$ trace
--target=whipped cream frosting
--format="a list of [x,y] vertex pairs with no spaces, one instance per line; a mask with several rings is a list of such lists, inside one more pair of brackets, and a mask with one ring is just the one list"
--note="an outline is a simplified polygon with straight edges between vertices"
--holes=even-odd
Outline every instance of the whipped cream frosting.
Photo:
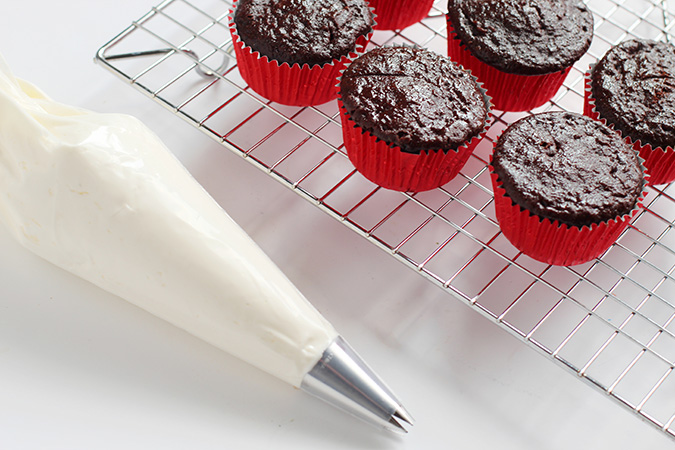
[[177,160],[157,136],[136,118],[120,114],[100,114],[55,102],[30,83],[14,77],[4,60],[0,61],[0,220],[17,240],[32,252],[251,364],[297,387],[338,333]]

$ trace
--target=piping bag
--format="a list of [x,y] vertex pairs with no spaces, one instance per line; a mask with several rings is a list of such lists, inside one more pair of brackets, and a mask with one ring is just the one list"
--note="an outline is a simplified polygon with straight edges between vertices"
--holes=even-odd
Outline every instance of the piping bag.
[[0,56],[0,220],[19,243],[46,260],[126,300],[221,349],[372,424],[392,430],[406,431],[400,422],[412,423],[409,415],[386,386],[279,269],[188,172],[157,136],[136,118],[121,114],[101,114],[54,102],[33,85],[15,77]]

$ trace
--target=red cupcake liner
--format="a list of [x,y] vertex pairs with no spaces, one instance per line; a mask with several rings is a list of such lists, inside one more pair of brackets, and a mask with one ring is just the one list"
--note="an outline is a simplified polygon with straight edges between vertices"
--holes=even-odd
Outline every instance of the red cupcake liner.
[[400,147],[387,143],[359,126],[348,114],[340,98],[338,98],[342,127],[344,144],[348,157],[359,173],[372,182],[384,188],[405,192],[418,192],[430,190],[442,186],[457,176],[468,160],[475,148],[487,132],[489,117],[484,130],[468,142],[462,145],[455,150],[430,150],[417,153],[410,153],[402,151]]
[[453,179],[460,171],[465,164],[480,140],[477,136],[470,143],[461,146],[456,150],[431,150],[418,153],[409,153],[402,151],[399,147],[388,144],[357,125],[348,115],[340,99],[337,100],[340,108],[344,144],[350,160],[359,173],[369,180],[378,185],[389,189],[406,192],[417,192],[429,190],[439,187]]
[[584,103],[584,115],[600,121],[621,135],[627,143],[633,147],[644,161],[644,165],[647,172],[647,180],[649,185],[657,185],[669,183],[675,180],[675,150],[669,146],[665,148],[659,147],[654,148],[649,144],[643,144],[640,140],[634,141],[628,136],[624,136],[622,132],[604,118],[600,117],[600,113],[595,108],[595,100],[592,96],[591,91],[591,72],[593,65],[590,70],[586,72],[585,76]]
[[[335,87],[340,113],[344,146],[348,157],[359,173],[372,182],[382,187],[403,192],[420,192],[440,187],[453,179],[462,169],[478,144],[487,133],[491,117],[491,99],[479,81],[472,74],[472,78],[477,82],[487,108],[487,116],[483,130],[455,150],[431,149],[414,153],[405,152],[398,146],[387,143],[360,126],[350,117],[340,97],[340,77]],[[359,55],[355,55],[352,59],[356,59]]]
[[238,67],[242,77],[252,90],[269,100],[285,105],[298,106],[310,106],[322,104],[335,99],[337,95],[334,86],[335,80],[353,55],[365,48],[369,41],[372,33],[358,38],[353,52],[329,63],[312,65],[305,65],[283,63],[273,60],[246,46],[237,33],[233,18],[234,9],[230,9],[228,22]]
[[534,259],[548,264],[564,266],[581,264],[601,256],[618,238],[628,226],[630,221],[642,207],[642,201],[647,193],[643,192],[636,205],[629,213],[608,221],[581,227],[569,226],[558,221],[540,217],[519,206],[508,196],[491,164],[490,166],[496,216],[503,234],[518,250]]
[[448,56],[468,70],[482,82],[484,87],[492,98],[494,108],[503,111],[527,111],[542,105],[548,101],[557,93],[571,69],[571,66],[561,71],[540,75],[520,75],[503,72],[479,60],[463,45],[455,32],[449,19],[447,17],[448,40]]
[[405,28],[418,22],[425,18],[433,6],[434,0],[369,0],[369,5],[374,11],[377,17],[377,22],[376,29],[385,30],[397,30]]

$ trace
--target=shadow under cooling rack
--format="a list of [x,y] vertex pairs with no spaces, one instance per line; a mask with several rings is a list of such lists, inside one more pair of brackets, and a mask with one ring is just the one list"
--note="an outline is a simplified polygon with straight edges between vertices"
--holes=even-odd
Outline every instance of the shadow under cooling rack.
[[[577,267],[546,266],[516,251],[501,233],[494,215],[493,198],[487,164],[494,140],[507,125],[528,113],[498,113],[486,136],[458,177],[439,189],[412,195],[378,188],[357,173],[345,155],[336,101],[304,109],[271,103],[250,90],[240,76],[232,53],[227,17],[232,3],[224,0],[167,0],[148,12],[98,51],[97,60],[114,74],[233,151],[432,282],[468,304],[501,327],[670,436],[675,437],[675,245],[675,188],[668,186],[649,187],[644,209],[603,257]],[[670,2],[642,0],[588,0],[595,17],[595,36],[589,52],[575,65],[556,97],[536,111],[559,110],[582,112],[583,72],[613,45],[629,37],[670,40],[674,7]],[[376,31],[371,44],[412,43],[446,54],[445,1],[439,0],[425,20],[399,32]]]

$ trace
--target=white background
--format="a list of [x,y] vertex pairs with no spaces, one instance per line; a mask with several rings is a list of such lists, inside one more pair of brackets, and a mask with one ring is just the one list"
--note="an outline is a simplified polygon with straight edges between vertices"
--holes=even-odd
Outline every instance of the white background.
[[76,0],[19,2],[4,0],[0,6],[0,51],[18,76],[33,82],[57,100],[103,112],[124,112],[138,116],[174,150],[191,172],[260,245],[396,392],[417,421],[407,436],[401,436],[372,428],[238,361],[138,309],[41,260],[19,247],[0,227],[0,448],[5,449],[359,449],[566,449],[667,448],[673,441],[541,356],[292,193],[94,64],[95,50],[155,5],[151,0],[84,1]]

